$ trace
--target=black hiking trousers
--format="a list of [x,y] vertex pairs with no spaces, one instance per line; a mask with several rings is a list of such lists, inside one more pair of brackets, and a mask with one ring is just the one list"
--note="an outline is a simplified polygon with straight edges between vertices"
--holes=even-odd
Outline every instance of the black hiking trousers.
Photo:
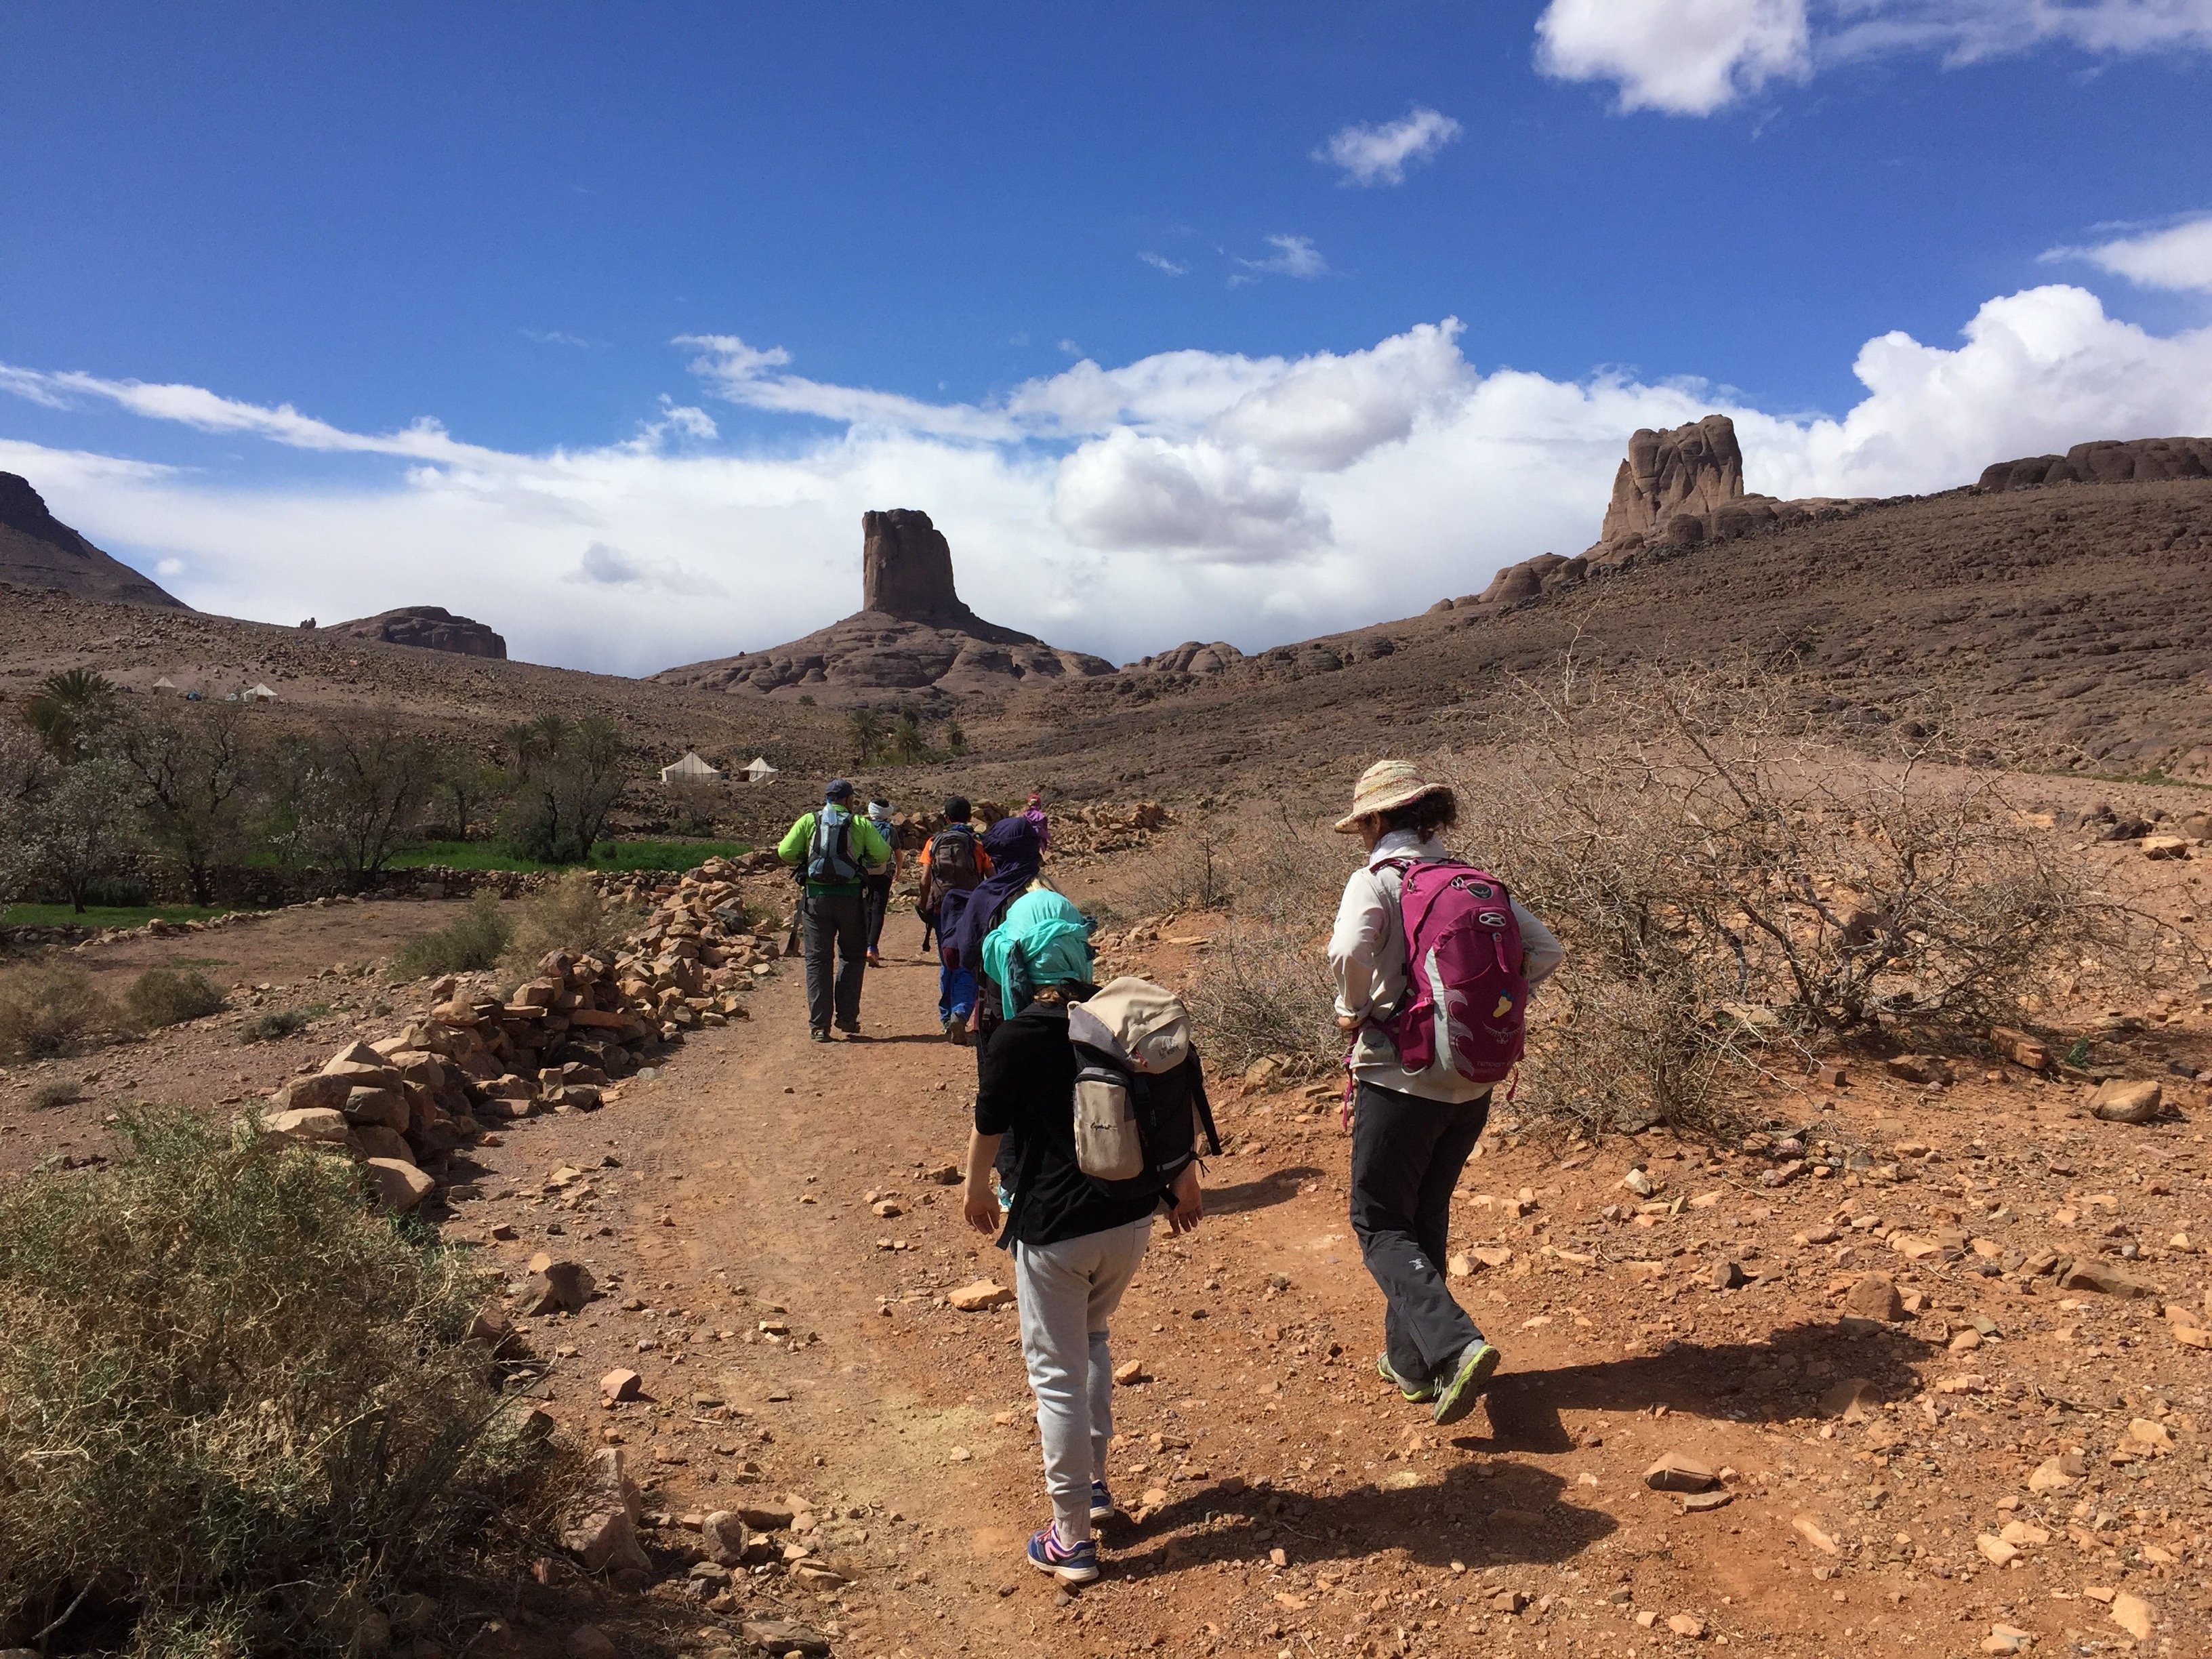
[[825,1033],[834,1023],[847,1032],[857,1030],[866,968],[866,920],[863,895],[857,892],[811,894],[803,897],[802,910],[810,1026]]
[[1439,1377],[1482,1333],[1450,1293],[1444,1277],[1451,1195],[1486,1121],[1491,1096],[1457,1105],[1414,1097],[1364,1082],[1358,1084],[1353,1119],[1350,1218],[1367,1267],[1386,1297],[1386,1352],[1392,1368],[1408,1385],[1418,1386]]
[[866,920],[866,946],[871,951],[880,951],[881,936],[894,886],[894,877],[889,874],[879,877],[868,877],[864,879],[864,894]]

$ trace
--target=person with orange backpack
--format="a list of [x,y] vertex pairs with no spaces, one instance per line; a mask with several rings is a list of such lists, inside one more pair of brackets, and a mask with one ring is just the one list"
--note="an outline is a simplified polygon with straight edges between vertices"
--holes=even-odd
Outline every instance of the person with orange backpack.
[[940,969],[939,1024],[948,1042],[964,1047],[980,992],[975,975],[947,945],[940,922],[945,897],[949,892],[972,892],[993,872],[993,863],[969,822],[973,810],[967,798],[955,796],[945,801],[946,826],[933,836],[919,855],[920,886],[915,904],[925,925],[925,945],[932,930],[937,933]]
[[1439,1426],[1465,1418],[1487,1386],[1501,1357],[1450,1293],[1444,1279],[1451,1194],[1486,1124],[1494,1087],[1510,1078],[1522,1053],[1528,1000],[1564,959],[1559,940],[1494,877],[1453,857],[1442,837],[1457,821],[1455,795],[1407,761],[1382,760],[1360,776],[1350,812],[1334,827],[1360,837],[1367,857],[1346,883],[1329,944],[1338,1028],[1352,1036],[1346,1099],[1352,1137],[1351,1218],[1366,1266],[1385,1296],[1385,1347],[1376,1370],[1408,1402],[1429,1404]]

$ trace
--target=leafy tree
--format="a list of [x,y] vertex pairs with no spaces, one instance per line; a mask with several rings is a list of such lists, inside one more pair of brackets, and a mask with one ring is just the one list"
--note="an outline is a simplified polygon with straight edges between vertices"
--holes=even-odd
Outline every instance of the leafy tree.
[[100,734],[115,723],[118,715],[116,687],[94,670],[73,669],[48,676],[26,701],[25,715],[28,723],[53,757],[66,762],[81,758]]
[[14,902],[28,887],[30,877],[27,855],[31,813],[55,769],[53,761],[30,729],[10,720],[0,720],[0,907]]
[[504,796],[509,785],[507,775],[471,750],[459,748],[446,750],[439,759],[434,788],[452,811],[454,838],[463,842],[469,840],[471,825],[485,813],[492,803]]
[[502,737],[507,753],[506,773],[514,792],[503,819],[504,837],[513,851],[550,863],[586,863],[623,790],[622,736],[611,723],[595,716],[572,722],[558,714],[550,714],[508,728]]
[[258,772],[236,704],[185,705],[185,712],[123,723],[113,754],[131,780],[135,802],[149,840],[160,856],[182,871],[198,905],[213,902],[211,869],[236,857],[244,846],[246,812]]
[[91,757],[59,769],[22,817],[20,855],[25,874],[36,888],[61,895],[80,914],[85,910],[90,890],[126,867],[135,849],[134,825],[130,808],[134,781],[125,767],[111,757]]
[[349,726],[329,726],[315,737],[281,743],[273,759],[266,835],[292,860],[335,870],[351,885],[381,871],[404,842],[428,798],[434,762],[424,739],[403,730],[390,710],[377,710]]

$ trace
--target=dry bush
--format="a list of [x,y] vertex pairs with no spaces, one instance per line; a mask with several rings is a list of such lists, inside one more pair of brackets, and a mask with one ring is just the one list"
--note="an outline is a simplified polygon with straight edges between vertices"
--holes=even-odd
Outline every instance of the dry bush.
[[135,1022],[143,1028],[159,1028],[200,1018],[221,1011],[225,1005],[225,994],[198,970],[155,968],[141,974],[125,993],[125,1005]]
[[72,1079],[57,1079],[39,1085],[33,1091],[31,1099],[32,1109],[39,1110],[55,1109],[85,1098],[82,1088]]
[[585,871],[571,871],[520,902],[511,944],[503,957],[504,970],[520,978],[535,974],[537,963],[550,951],[582,953],[612,951],[638,922],[635,910],[610,904],[600,894],[592,876]]
[[[295,1009],[262,1012],[250,1016],[240,1024],[237,1040],[246,1044],[274,1041],[294,1035],[305,1029],[317,1015],[317,1009]],[[325,1012],[327,1009],[318,1004],[318,1009]]]
[[714,831],[730,801],[726,784],[700,779],[680,779],[660,785],[665,819],[675,830],[703,835]]
[[1568,963],[1536,1006],[1549,1017],[1533,1048],[1530,1081],[1540,1101],[1605,1128],[1625,1120],[1723,1127],[1735,1089],[1761,1074],[1799,1074],[1816,1039],[1886,1031],[1936,1046],[1966,1042],[2089,948],[2112,953],[2137,939],[2134,919],[2055,838],[2033,830],[2006,795],[2004,774],[1957,765],[1958,746],[1939,715],[1900,718],[1877,732],[1825,730],[1786,675],[1644,673],[1584,679],[1570,662],[1556,684],[1522,687],[1523,742],[1449,763],[1462,802],[1459,839],[1563,937]]
[[1156,916],[1186,911],[1213,909],[1231,899],[1233,832],[1220,819],[1194,817],[1176,826],[1174,835],[1148,860],[1143,878],[1133,888],[1128,901],[1139,915]]
[[1219,880],[1230,912],[1215,927],[1206,963],[1187,997],[1208,1057],[1238,1069],[1265,1055],[1283,1058],[1297,1072],[1318,1073],[1340,1062],[1346,1042],[1334,1026],[1334,994],[1327,957],[1328,938],[1343,879],[1355,864],[1358,844],[1278,807],[1247,815],[1221,841],[1235,860]]
[[62,1054],[119,1030],[125,1023],[121,1012],[96,987],[83,969],[67,963],[24,965],[0,974],[0,1063]]
[[395,955],[392,974],[395,980],[406,980],[484,969],[495,965],[513,943],[515,929],[495,898],[488,893],[477,895],[462,915],[445,927],[410,940]]
[[125,1118],[125,1155],[98,1171],[34,1176],[0,1188],[0,1640],[21,1641],[77,1607],[63,1645],[80,1651],[83,1623],[94,1620],[136,1654],[338,1653],[353,1633],[344,1611],[398,1588],[538,1547],[564,1460],[495,1390],[489,1351],[468,1332],[496,1286],[460,1257],[368,1210],[352,1164],[245,1129],[234,1138],[175,1108]]

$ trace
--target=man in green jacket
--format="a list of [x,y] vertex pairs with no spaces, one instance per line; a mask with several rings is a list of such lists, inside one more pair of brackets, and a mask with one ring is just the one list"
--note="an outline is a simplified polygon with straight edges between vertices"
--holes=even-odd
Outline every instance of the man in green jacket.
[[852,812],[854,789],[842,778],[829,784],[821,811],[801,814],[779,844],[778,856],[799,872],[802,883],[801,910],[811,1039],[828,1042],[832,1023],[849,1036],[859,1036],[859,1010],[866,969],[867,944],[864,878],[892,866],[892,850],[868,820]]

